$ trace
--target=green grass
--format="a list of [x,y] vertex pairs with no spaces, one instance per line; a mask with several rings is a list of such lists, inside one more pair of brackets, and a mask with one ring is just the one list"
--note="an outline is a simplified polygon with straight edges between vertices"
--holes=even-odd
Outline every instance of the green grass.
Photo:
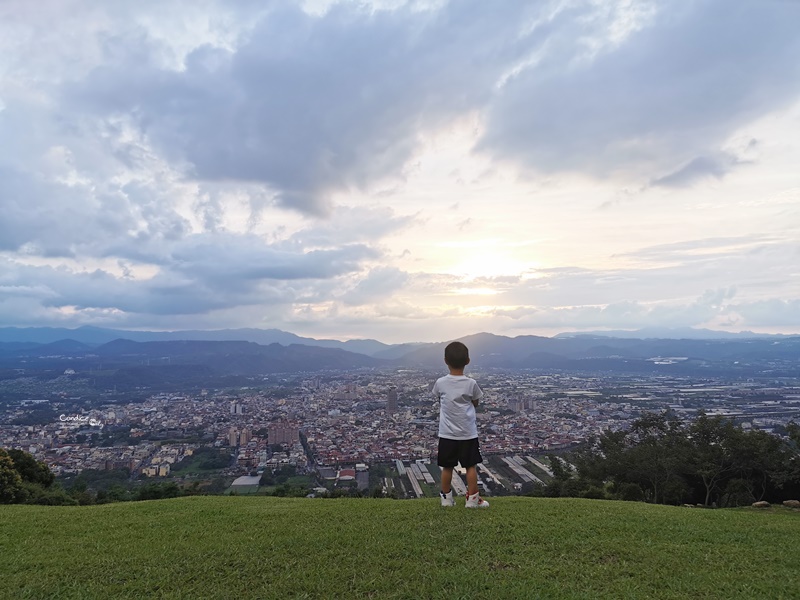
[[795,550],[800,536],[800,512],[785,510],[707,510],[575,499],[493,498],[490,510],[464,510],[462,497],[456,509],[442,509],[436,499],[402,501],[363,499],[309,499],[210,496],[80,507],[0,506],[0,598],[448,598],[796,598],[800,592],[800,575]]

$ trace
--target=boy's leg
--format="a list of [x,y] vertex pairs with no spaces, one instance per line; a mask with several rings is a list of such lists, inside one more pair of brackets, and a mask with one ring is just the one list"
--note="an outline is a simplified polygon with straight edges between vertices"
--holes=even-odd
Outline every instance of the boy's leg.
[[453,471],[453,467],[442,467],[441,478],[441,489],[442,493],[446,494],[451,491],[451,486]]
[[468,485],[467,500],[464,507],[469,508],[488,508],[489,504],[487,501],[480,497],[478,485],[477,466],[473,466],[466,469],[467,483]]
[[[474,495],[479,492],[478,484],[478,480],[477,469],[476,465],[466,468],[466,475],[468,491],[468,496]],[[443,480],[443,486],[444,484],[444,478]]]

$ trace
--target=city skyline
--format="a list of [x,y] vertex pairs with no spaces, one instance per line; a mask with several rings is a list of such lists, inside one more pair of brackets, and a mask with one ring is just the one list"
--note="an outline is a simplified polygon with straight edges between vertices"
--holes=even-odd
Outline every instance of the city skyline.
[[142,330],[274,328],[316,338],[433,342],[482,331],[511,336],[590,330],[689,327],[764,333],[800,333],[800,77],[797,3],[660,2],[656,1],[446,2],[276,2],[257,4],[216,0],[99,4],[78,0],[31,3],[13,0],[0,5],[0,254],[0,326],[97,327]]

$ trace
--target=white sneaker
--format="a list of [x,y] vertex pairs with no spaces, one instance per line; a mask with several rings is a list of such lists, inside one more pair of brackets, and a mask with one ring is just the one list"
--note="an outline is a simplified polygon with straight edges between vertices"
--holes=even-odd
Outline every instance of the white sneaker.
[[468,496],[466,501],[465,508],[489,508],[489,503],[480,497],[479,493],[477,493]]
[[451,489],[447,494],[440,492],[441,505],[444,507],[451,507],[455,506],[455,503],[453,495],[453,490]]

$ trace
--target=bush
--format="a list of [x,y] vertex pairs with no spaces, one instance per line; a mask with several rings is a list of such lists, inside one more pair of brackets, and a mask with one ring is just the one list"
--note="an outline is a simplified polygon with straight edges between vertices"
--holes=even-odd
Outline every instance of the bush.
[[38,484],[26,482],[23,485],[26,495],[24,502],[26,504],[49,505],[53,506],[64,505],[79,505],[79,500],[69,495],[64,489],[57,485],[45,488]]
[[585,490],[581,493],[581,497],[591,499],[607,499],[605,491],[601,488],[597,486],[591,485]]
[[635,483],[623,483],[616,486],[616,491],[615,495],[617,499],[625,501],[644,501],[644,494],[640,486]]

